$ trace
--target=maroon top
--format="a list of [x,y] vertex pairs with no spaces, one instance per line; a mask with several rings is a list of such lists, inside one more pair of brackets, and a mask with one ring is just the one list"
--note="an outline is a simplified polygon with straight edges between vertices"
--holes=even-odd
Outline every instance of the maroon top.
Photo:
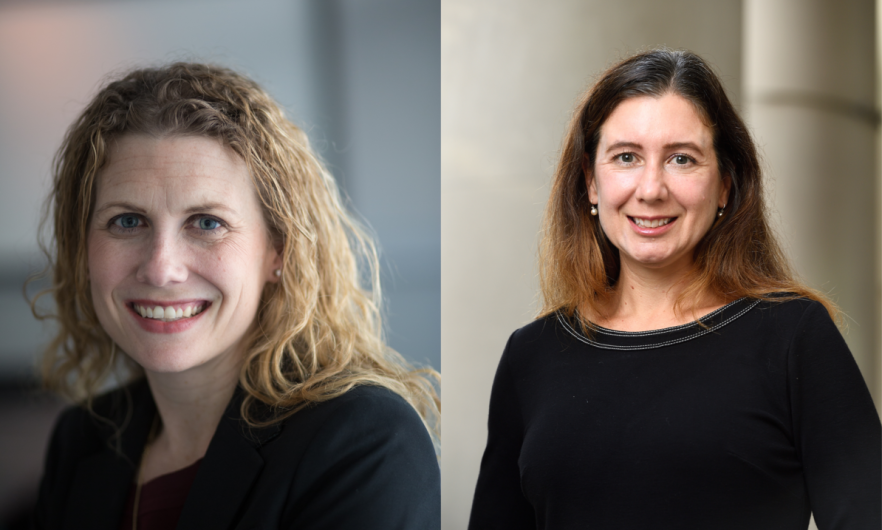
[[[182,469],[160,476],[142,485],[140,495],[138,521],[137,530],[171,530],[175,528],[181,513],[191,486],[195,478],[201,459],[191,465]],[[132,530],[132,524],[136,485],[132,484],[130,488],[128,497],[119,530]]]

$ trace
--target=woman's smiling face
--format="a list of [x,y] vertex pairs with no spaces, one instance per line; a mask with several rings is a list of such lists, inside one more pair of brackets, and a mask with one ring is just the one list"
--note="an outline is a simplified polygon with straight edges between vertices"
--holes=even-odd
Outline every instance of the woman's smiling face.
[[108,163],[97,175],[94,207],[88,230],[88,268],[93,304],[102,327],[119,346],[148,372],[180,372],[209,363],[235,364],[241,361],[240,342],[255,319],[263,288],[268,281],[276,281],[273,271],[280,266],[280,259],[271,242],[258,197],[245,162],[217,140],[193,136],[151,137],[127,134],[111,144]]
[[693,259],[693,250],[714,222],[718,208],[726,205],[731,180],[721,178],[713,142],[713,133],[690,102],[676,94],[666,94],[660,97],[641,96],[627,99],[618,105],[602,126],[593,171],[587,173],[590,203],[597,204],[600,223],[608,238],[619,250],[623,266],[658,269],[689,266]]

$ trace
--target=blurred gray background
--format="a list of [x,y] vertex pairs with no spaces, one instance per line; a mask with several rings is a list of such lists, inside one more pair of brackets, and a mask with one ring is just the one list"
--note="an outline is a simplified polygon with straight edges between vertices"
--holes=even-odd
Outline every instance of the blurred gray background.
[[439,0],[256,0],[242,1],[156,0],[55,1],[0,1],[0,227],[0,295],[0,471],[0,529],[21,524],[21,511],[31,500],[40,472],[46,436],[60,405],[32,390],[35,359],[51,331],[33,319],[21,293],[27,273],[39,270],[45,264],[36,244],[40,209],[50,181],[51,159],[67,127],[108,76],[139,66],[182,60],[211,61],[237,69],[258,81],[287,109],[289,117],[305,130],[351,200],[351,207],[375,232],[381,246],[389,344],[415,363],[440,369],[440,4]]

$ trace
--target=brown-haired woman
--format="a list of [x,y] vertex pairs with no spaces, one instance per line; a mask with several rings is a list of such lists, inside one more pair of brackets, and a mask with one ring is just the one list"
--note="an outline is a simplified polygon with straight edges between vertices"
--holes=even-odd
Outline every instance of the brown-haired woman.
[[473,504],[470,528],[622,528],[805,529],[813,512],[819,528],[880,529],[880,423],[864,381],[832,318],[836,311],[828,301],[795,280],[769,228],[763,203],[761,174],[753,142],[716,76],[702,59],[689,52],[658,50],[635,55],[606,71],[577,107],[563,146],[546,213],[540,263],[544,308],[539,319],[512,334],[495,377],[490,405],[489,434]]
[[[334,181],[312,151],[303,132],[286,119],[271,98],[251,80],[221,67],[180,63],[161,68],[136,70],[102,88],[69,130],[56,159],[51,205],[54,233],[53,288],[59,331],[43,362],[45,384],[80,402],[62,415],[52,436],[38,502],[37,528],[440,528],[440,476],[429,428],[437,418],[438,400],[426,371],[413,370],[383,342],[380,323],[377,262],[372,243],[344,211]],[[130,382],[98,397],[111,375]],[[372,290],[361,286],[359,261],[368,264]]]

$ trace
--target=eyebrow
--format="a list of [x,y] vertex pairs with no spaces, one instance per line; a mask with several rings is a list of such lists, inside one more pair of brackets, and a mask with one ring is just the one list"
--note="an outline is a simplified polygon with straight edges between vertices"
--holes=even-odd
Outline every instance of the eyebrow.
[[607,147],[606,152],[623,148],[638,149],[642,149],[642,146],[638,144],[633,142],[621,141],[614,143]]
[[[698,145],[692,142],[676,142],[663,145],[663,148],[667,150],[676,149],[691,149],[703,154],[704,152]],[[623,148],[636,149],[642,149],[642,145],[633,142],[623,141],[622,141],[611,144],[606,150],[607,152]]]
[[193,206],[187,209],[185,213],[189,214],[201,212],[211,210],[218,210],[233,213],[235,213],[235,210],[221,203],[207,203],[199,205]]
[[138,213],[145,213],[145,210],[130,203],[124,202],[110,202],[96,209],[94,213],[100,213],[114,208],[118,208]]
[[[233,213],[236,211],[221,203],[212,202],[214,203],[205,203],[187,208],[184,213],[189,214],[213,210],[218,210]],[[122,202],[111,202],[104,205],[100,208],[96,209],[96,214],[113,208],[117,208],[143,214],[147,212],[144,209],[133,204],[124,201]]]
[[704,151],[696,144],[692,142],[677,142],[675,143],[667,144],[663,147],[666,149],[690,149],[698,152],[703,154]]

